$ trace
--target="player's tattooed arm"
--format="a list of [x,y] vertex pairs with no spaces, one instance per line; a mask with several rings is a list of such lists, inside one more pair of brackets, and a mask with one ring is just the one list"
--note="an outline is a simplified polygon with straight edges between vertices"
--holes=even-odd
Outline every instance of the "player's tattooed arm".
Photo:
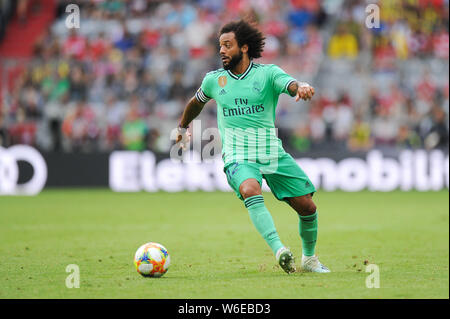
[[298,101],[301,99],[306,100],[310,100],[314,94],[314,88],[307,83],[305,82],[301,82],[293,81],[288,87],[288,91],[291,96],[294,97],[295,95],[296,99],[294,100]]
[[288,91],[291,97],[294,97],[297,93],[299,86],[297,81],[293,81],[293,83],[292,81],[288,87]]
[[180,123],[180,127],[183,128],[187,128],[192,121],[199,115],[203,108],[205,104],[206,103],[200,102],[195,96],[190,99],[183,113]]

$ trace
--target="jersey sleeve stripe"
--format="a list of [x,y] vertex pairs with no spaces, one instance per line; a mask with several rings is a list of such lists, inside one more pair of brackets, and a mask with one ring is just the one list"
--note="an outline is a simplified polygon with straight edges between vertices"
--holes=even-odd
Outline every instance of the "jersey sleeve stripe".
[[[210,97],[203,92],[203,90],[201,90],[202,93],[204,97],[208,99],[208,100],[212,98]],[[201,88],[200,87],[200,89],[201,89]]]
[[285,89],[285,91],[287,91],[289,86],[291,85],[289,84],[296,82],[296,80],[291,80],[286,84]]
[[212,98],[210,98],[204,94],[202,89],[200,88],[199,88],[196,93],[195,96],[196,97],[198,101],[205,103],[209,101]]
[[199,93],[200,92],[196,92],[195,96],[198,101],[204,103],[208,102],[202,98]]
[[209,100],[209,98],[210,97],[206,96],[206,94],[204,94],[203,90],[199,90],[201,91],[199,92],[204,100]]

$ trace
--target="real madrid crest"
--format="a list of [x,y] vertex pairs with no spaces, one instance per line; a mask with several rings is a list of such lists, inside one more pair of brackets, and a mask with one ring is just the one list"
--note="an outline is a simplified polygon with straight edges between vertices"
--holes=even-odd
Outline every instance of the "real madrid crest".
[[220,87],[224,87],[227,83],[227,77],[225,76],[220,76],[218,79],[218,83]]

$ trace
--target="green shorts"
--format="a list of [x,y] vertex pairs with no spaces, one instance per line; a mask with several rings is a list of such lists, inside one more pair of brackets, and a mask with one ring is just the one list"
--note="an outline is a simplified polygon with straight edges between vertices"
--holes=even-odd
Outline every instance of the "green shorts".
[[275,197],[279,200],[284,200],[289,197],[296,197],[316,192],[316,189],[308,177],[295,161],[290,154],[286,153],[278,158],[275,165],[269,166],[271,164],[263,164],[256,162],[238,162],[227,164],[224,168],[227,178],[228,183],[235,192],[239,199],[244,200],[239,192],[239,188],[242,182],[250,178],[255,178],[262,186],[262,178],[264,178]]

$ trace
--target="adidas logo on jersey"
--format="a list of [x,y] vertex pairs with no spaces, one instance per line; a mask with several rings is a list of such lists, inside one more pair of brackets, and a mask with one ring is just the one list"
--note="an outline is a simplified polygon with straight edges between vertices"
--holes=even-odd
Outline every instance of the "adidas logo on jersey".
[[219,93],[219,95],[223,95],[227,93],[223,88]]

